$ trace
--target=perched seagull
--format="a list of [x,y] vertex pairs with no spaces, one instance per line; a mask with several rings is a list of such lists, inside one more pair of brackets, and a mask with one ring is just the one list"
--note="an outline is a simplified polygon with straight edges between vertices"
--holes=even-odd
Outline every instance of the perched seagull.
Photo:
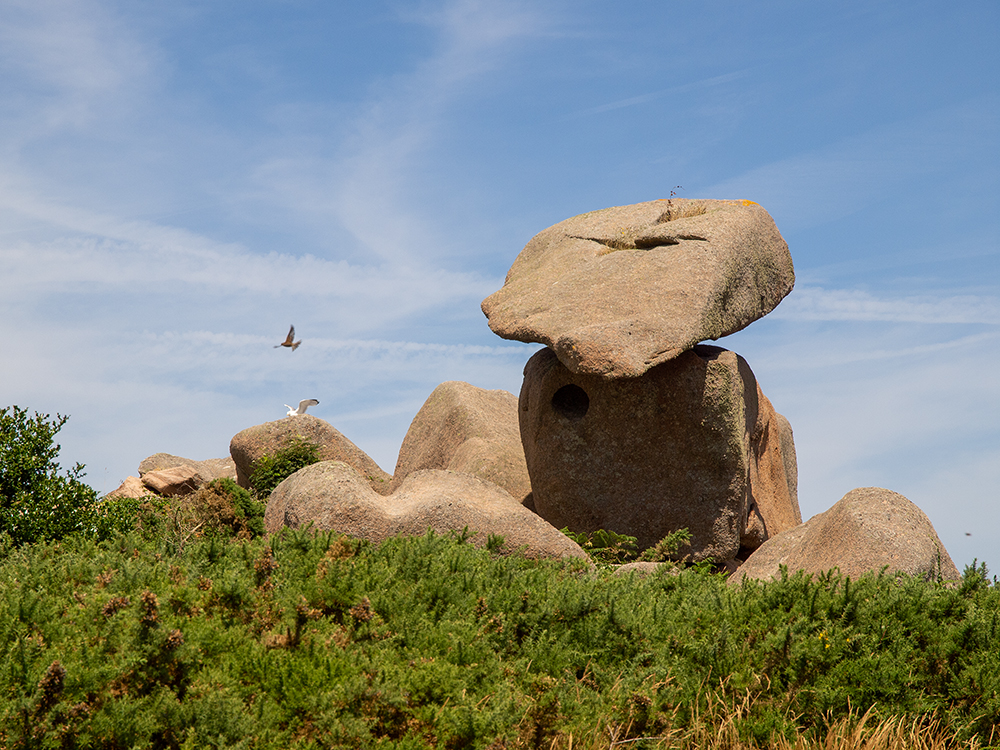
[[284,404],[288,409],[287,416],[298,416],[306,413],[307,407],[318,405],[319,401],[315,399],[306,399],[300,401],[297,409],[294,408],[286,404]]
[[294,342],[293,341],[295,334],[294,324],[292,325],[286,338],[283,342],[278,345],[276,345],[272,348],[286,347],[290,347],[293,351],[301,344],[301,340]]

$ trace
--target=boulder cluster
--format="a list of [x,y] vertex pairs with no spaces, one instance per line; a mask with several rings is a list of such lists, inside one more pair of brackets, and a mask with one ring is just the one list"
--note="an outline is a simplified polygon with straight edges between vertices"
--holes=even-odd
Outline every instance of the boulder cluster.
[[285,527],[333,530],[379,542],[393,535],[451,531],[469,533],[474,544],[541,557],[586,557],[584,551],[559,529],[588,533],[602,529],[635,537],[642,550],[681,528],[689,530],[690,542],[676,556],[693,561],[711,560],[735,572],[730,580],[774,578],[783,567],[815,573],[835,567],[852,576],[883,569],[953,580],[959,574],[926,516],[905,497],[879,487],[853,490],[829,510],[803,524],[797,498],[797,469],[791,425],[772,407],[743,356],[705,342],[738,331],[767,314],[793,289],[794,274],[790,252],[767,211],[751,201],[670,199],[604,209],[568,219],[536,235],[515,260],[501,289],[482,302],[491,329],[501,337],[545,345],[527,361],[520,396],[452,381],[438,386],[412,421],[391,476],[331,425],[312,415],[291,416],[244,430],[231,439],[229,459],[193,461],[162,453],[149,457],[116,493],[174,495],[191,492],[216,477],[227,476],[246,488],[260,458],[302,439],[317,446],[320,462],[299,470],[276,487],[267,502],[264,526],[269,533]]

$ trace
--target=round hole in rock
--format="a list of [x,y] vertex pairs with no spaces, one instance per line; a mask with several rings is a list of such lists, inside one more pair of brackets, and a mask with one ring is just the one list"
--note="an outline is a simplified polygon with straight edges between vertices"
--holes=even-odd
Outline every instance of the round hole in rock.
[[568,384],[558,389],[553,396],[551,403],[554,410],[559,414],[567,419],[576,420],[583,418],[589,409],[589,398],[586,392],[580,387],[574,384]]

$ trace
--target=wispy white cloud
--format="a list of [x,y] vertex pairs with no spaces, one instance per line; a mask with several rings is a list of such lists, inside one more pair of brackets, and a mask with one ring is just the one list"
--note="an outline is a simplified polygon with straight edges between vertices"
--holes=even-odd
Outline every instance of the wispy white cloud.
[[865,291],[844,289],[826,289],[818,287],[799,287],[773,313],[774,318],[802,320],[855,321],[875,321],[921,323],[954,323],[1000,325],[1000,298],[989,296],[965,295],[954,296],[926,295],[895,298],[879,297]]
[[[22,138],[34,138],[54,128],[76,127],[89,123],[97,116],[108,117],[107,108],[121,102],[121,93],[136,93],[133,84],[147,72],[150,56],[108,6],[95,0],[8,0],[0,14],[0,70],[5,71],[9,86],[16,81],[31,81],[32,85],[17,86],[7,93],[17,102],[32,101],[35,116],[30,118],[31,129],[21,131]],[[23,118],[26,109],[20,109],[19,119]]]
[[365,251],[387,262],[413,263],[417,255],[426,261],[451,254],[460,242],[427,211],[427,175],[435,171],[427,158],[445,143],[447,115],[485,74],[502,64],[524,41],[545,34],[551,23],[532,5],[520,3],[498,3],[475,0],[454,0],[444,3],[423,5],[400,13],[400,20],[423,27],[433,38],[432,53],[416,65],[374,85],[368,98],[353,105],[350,123],[341,127],[343,137],[333,157],[317,159],[315,154],[275,157],[260,165],[254,179],[264,190],[275,190],[294,210],[317,217],[335,217]]

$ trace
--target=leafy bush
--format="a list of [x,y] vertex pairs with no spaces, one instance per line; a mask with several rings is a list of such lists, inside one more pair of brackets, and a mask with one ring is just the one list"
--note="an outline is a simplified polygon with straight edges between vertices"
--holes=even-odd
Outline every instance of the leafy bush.
[[319,462],[318,446],[301,439],[294,439],[274,454],[263,456],[257,463],[249,479],[252,492],[260,500],[265,501],[276,486],[287,477],[304,467]]
[[39,541],[59,539],[75,532],[93,530],[92,522],[97,502],[97,492],[81,481],[84,466],[78,463],[64,474],[56,460],[61,447],[53,439],[67,420],[67,416],[58,415],[52,420],[49,415],[36,413],[30,418],[27,411],[16,406],[0,409],[0,532],[8,535],[15,546]]

